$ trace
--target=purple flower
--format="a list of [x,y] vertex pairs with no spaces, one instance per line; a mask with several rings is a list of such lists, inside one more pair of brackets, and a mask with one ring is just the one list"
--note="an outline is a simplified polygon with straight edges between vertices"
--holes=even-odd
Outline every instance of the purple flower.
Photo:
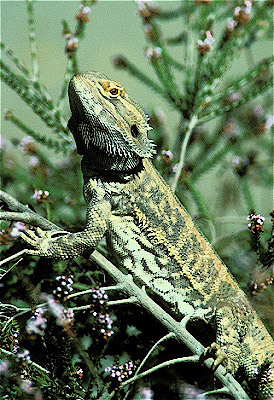
[[151,48],[147,48],[146,53],[146,58],[150,61],[152,61],[161,58],[162,54],[162,48],[158,47],[149,47]]
[[74,320],[74,313],[72,309],[66,309],[59,303],[54,299],[54,297],[49,295],[48,297],[47,295],[47,301],[49,308],[51,312],[56,318],[56,323],[61,326],[65,328],[73,324]]
[[35,333],[33,334],[43,335],[44,331],[46,327],[47,319],[43,317],[43,315],[45,311],[41,308],[37,308],[35,311],[33,316],[27,321],[26,328],[27,333],[30,334]]
[[20,236],[21,232],[22,231],[27,229],[26,225],[22,222],[18,221],[19,222],[16,222],[11,230],[10,235],[14,238],[18,238]]

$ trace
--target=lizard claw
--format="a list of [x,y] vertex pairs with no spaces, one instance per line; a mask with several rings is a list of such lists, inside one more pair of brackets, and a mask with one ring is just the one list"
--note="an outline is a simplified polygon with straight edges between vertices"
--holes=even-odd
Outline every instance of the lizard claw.
[[39,227],[35,227],[35,229],[33,230],[29,229],[24,232],[21,233],[21,237],[26,243],[30,245],[34,249],[29,249],[28,248],[27,253],[31,255],[41,255],[46,254],[50,243],[53,241],[57,240],[60,236],[60,235],[64,235],[68,233],[69,232],[63,231],[45,231],[43,230]]
[[207,347],[202,355],[202,360],[206,358],[212,357],[215,359],[213,364],[212,366],[215,371],[220,364],[221,364],[226,368],[227,372],[233,372],[234,368],[233,369],[233,365],[229,360],[224,350],[222,350],[221,346],[214,342],[208,347]]
[[24,232],[22,232],[20,237],[29,244],[31,245],[35,245],[35,242],[36,244],[38,238],[42,238],[42,232],[43,232],[41,228],[36,227],[34,231],[30,229],[29,229]]

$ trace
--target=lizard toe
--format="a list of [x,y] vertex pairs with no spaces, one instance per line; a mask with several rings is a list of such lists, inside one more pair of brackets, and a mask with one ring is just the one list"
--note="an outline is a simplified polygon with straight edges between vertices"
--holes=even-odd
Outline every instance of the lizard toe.
[[26,242],[27,243],[33,246],[35,245],[37,241],[37,237],[33,231],[32,230],[28,230],[26,231],[21,233],[20,238]]
[[39,250],[27,249],[26,252],[26,254],[36,256],[40,256],[40,252]]
[[35,232],[37,237],[42,238],[45,236],[45,231],[44,231],[39,227],[35,227]]
[[214,370],[221,364],[226,368],[227,372],[232,373],[233,373],[234,369],[235,369],[232,363],[231,363],[224,350],[222,350],[221,346],[215,342],[214,341],[211,345],[206,348],[202,357],[205,359],[210,357],[214,358],[214,362],[212,366]]

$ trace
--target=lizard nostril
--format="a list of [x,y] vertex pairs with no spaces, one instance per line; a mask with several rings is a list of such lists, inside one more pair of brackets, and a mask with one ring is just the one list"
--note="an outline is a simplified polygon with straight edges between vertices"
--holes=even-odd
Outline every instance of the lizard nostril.
[[138,136],[139,132],[137,127],[135,123],[134,125],[131,126],[131,133],[134,138],[136,138]]

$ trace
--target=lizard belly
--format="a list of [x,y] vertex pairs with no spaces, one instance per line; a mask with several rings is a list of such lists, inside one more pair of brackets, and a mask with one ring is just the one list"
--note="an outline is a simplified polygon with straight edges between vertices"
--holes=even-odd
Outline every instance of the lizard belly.
[[199,315],[201,315],[201,308],[204,309],[203,315],[208,312],[212,312],[211,308],[203,307],[200,300],[193,295],[193,289],[189,286],[187,281],[184,282],[181,275],[176,285],[176,279],[171,275],[169,266],[173,262],[160,248],[151,243],[149,239],[134,222],[132,216],[120,216],[112,215],[109,220],[108,225],[108,229],[106,234],[109,248],[118,264],[122,266],[143,284],[148,287],[155,293],[161,296],[171,307],[173,311],[178,312],[183,315],[194,315],[196,310],[199,308]]

